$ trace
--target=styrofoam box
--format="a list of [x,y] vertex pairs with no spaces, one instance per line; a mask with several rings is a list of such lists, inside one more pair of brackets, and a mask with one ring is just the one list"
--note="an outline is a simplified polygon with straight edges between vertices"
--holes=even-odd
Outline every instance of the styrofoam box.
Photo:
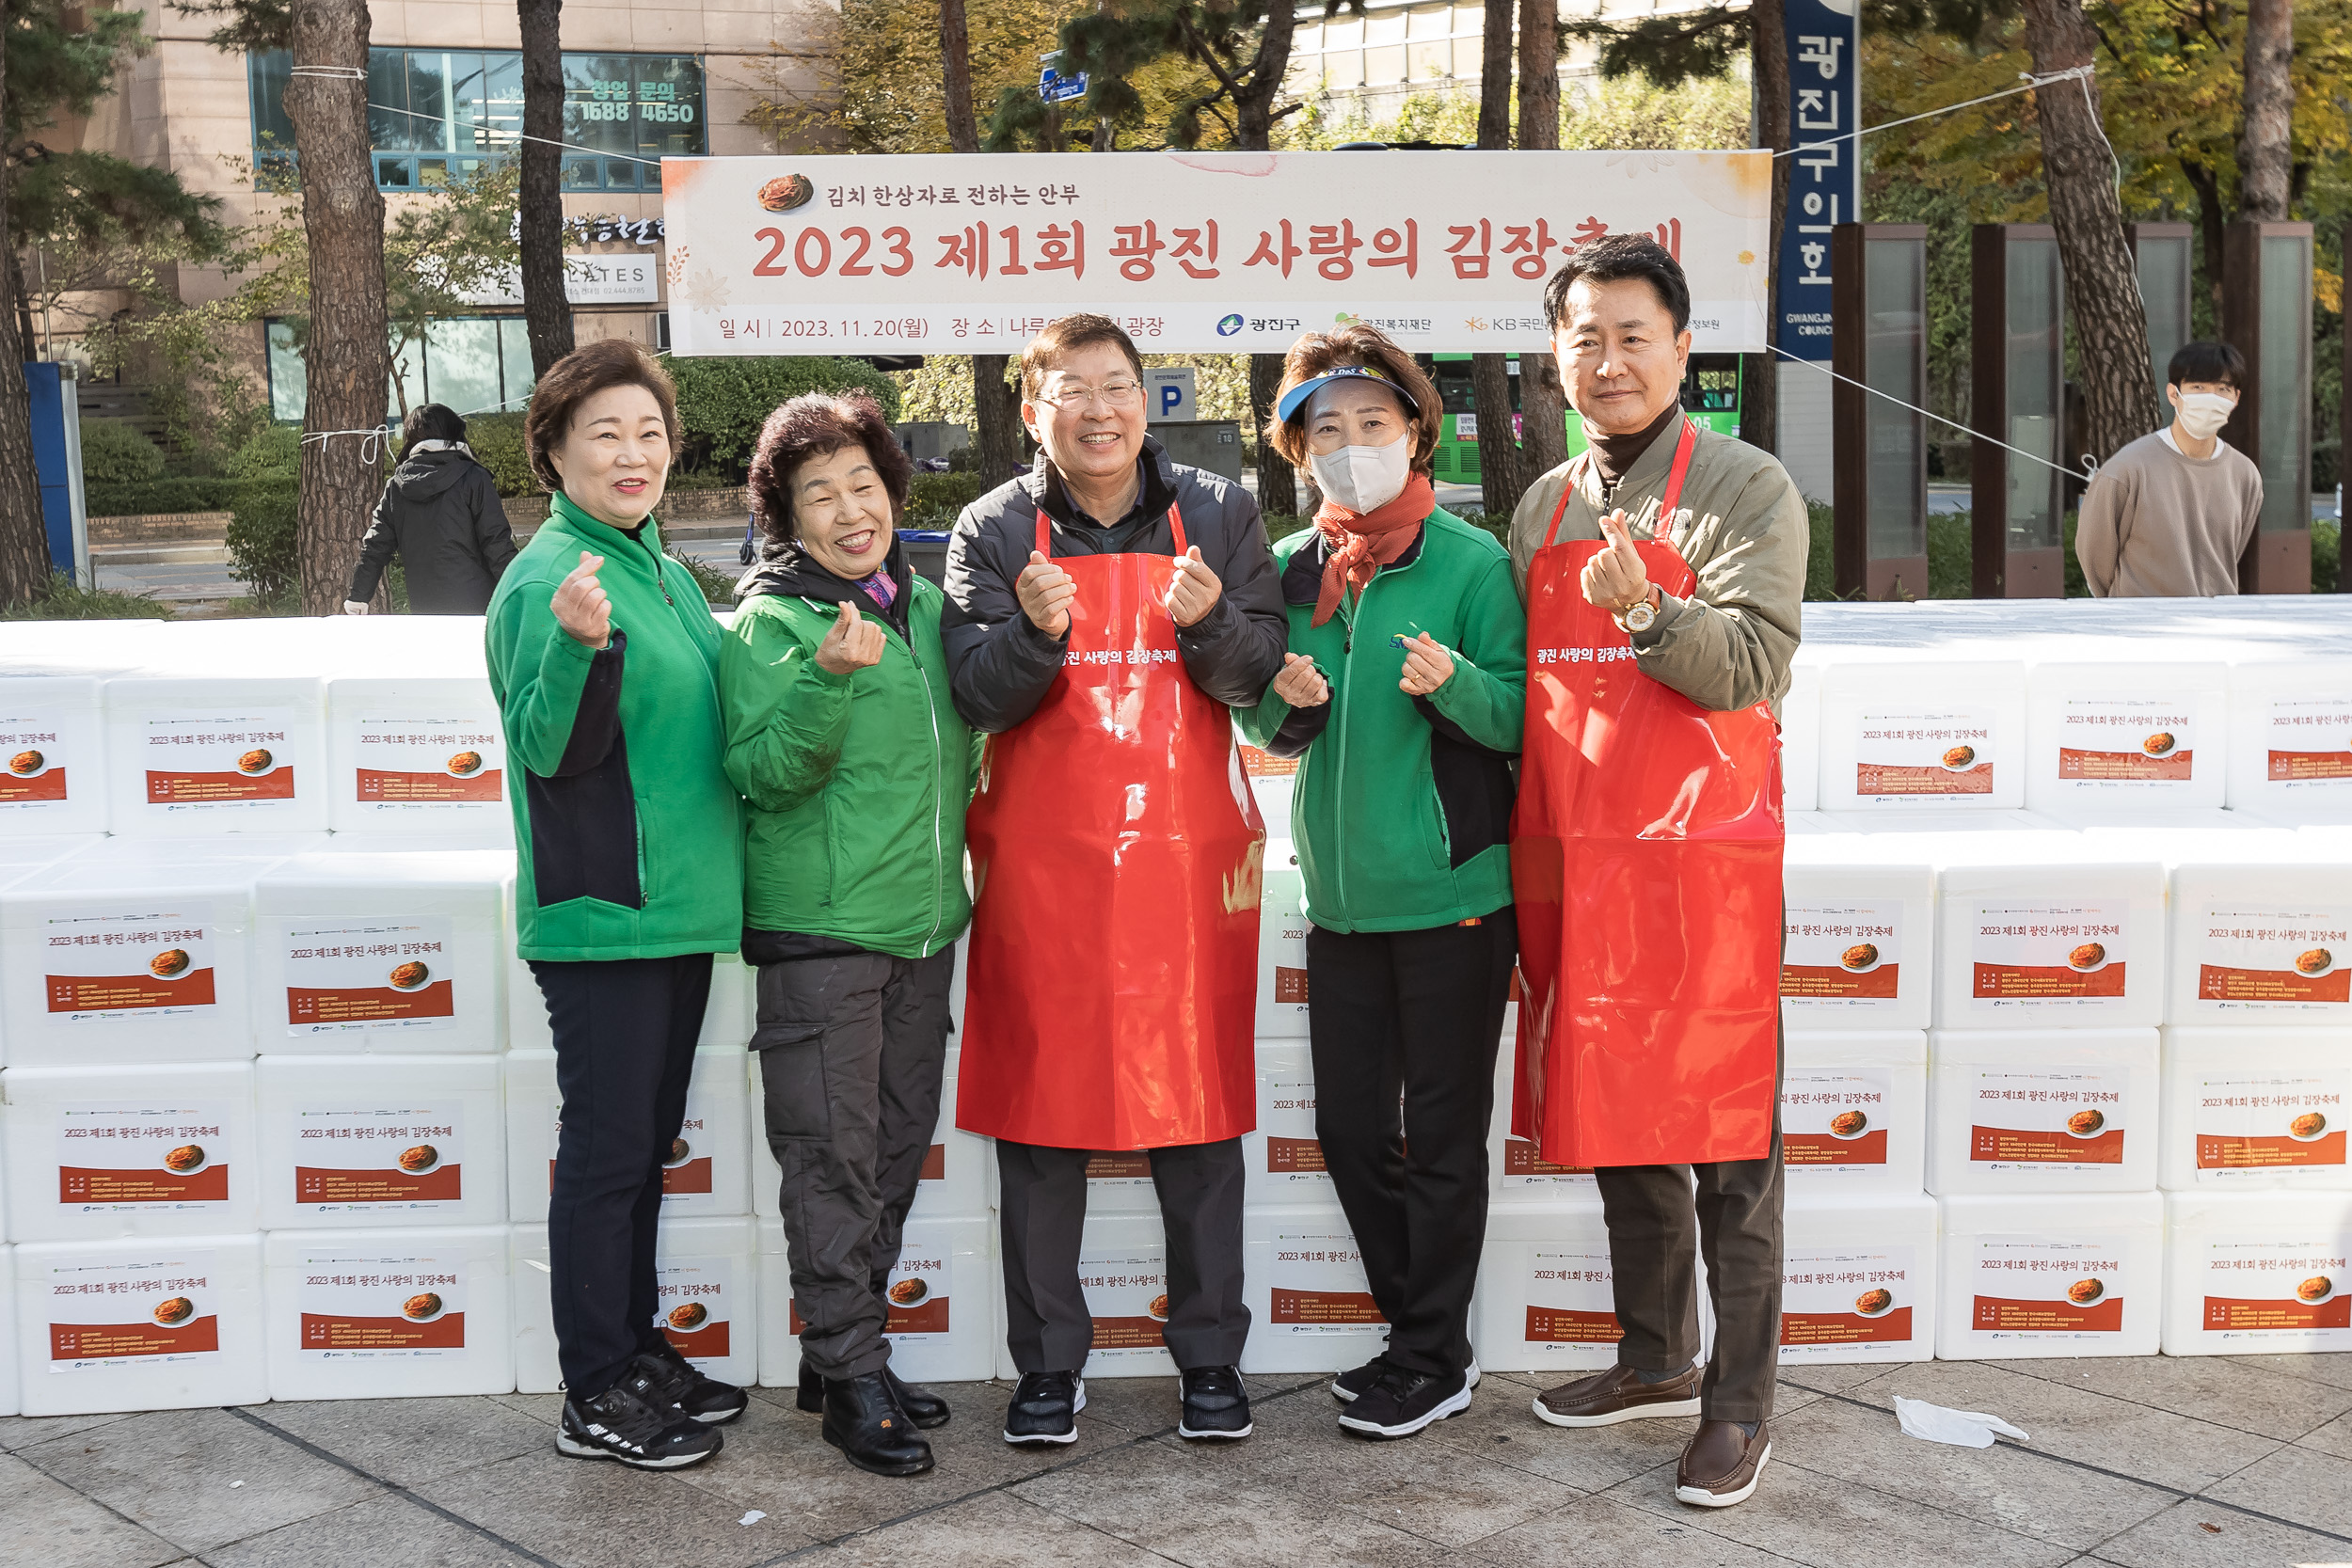
[[327,758],[332,782],[327,822],[335,832],[385,832],[423,827],[437,832],[466,832],[490,847],[512,843],[512,813],[505,790],[509,768],[500,714],[489,686],[479,678],[405,675],[398,677],[342,677],[326,683]]
[[[723,1051],[697,1051],[681,1132],[664,1169],[663,1216],[726,1216],[751,1213],[751,1149],[750,1109],[739,1053]],[[511,1052],[504,1060],[508,1215],[518,1223],[546,1220],[562,1108],[557,1084],[554,1052]]]
[[506,1219],[506,1136],[501,1061],[491,1056],[268,1056],[261,1057],[254,1069],[260,1166],[260,1223],[267,1230],[296,1227],[467,1227],[500,1224]]
[[1246,1201],[1250,1205],[1337,1205],[1336,1191],[1325,1166],[1316,1123],[1316,1095],[1311,1046],[1305,1039],[1260,1040],[1256,1053],[1256,1129],[1241,1139],[1247,1166]]
[[122,1237],[228,1233],[254,1227],[258,1188],[251,1065],[239,1062],[144,1067],[12,1068],[0,1076],[0,1094],[5,1094],[9,1239],[20,1241],[95,1241]]
[[2169,1355],[2344,1351],[2352,1342],[2352,1192],[2325,1193],[2172,1194],[2167,1196],[2167,1283],[2162,1348]]
[[103,832],[107,825],[105,749],[100,683],[94,678],[72,676],[12,676],[0,683],[0,836]]
[[1802,646],[1790,669],[1791,686],[1781,702],[1781,753],[1785,811],[1810,811],[1818,808],[1820,755],[1820,666],[1806,659]]
[[324,831],[328,827],[324,683],[314,677],[223,675],[201,679],[116,679],[104,683],[110,827],[115,834],[143,837]]
[[1094,1325],[1093,1346],[1083,1371],[1088,1378],[1173,1377],[1178,1369],[1162,1338],[1169,1292],[1164,1224],[1155,1208],[1148,1214],[1094,1214],[1084,1225],[1078,1270],[1087,1307]]
[[[741,1053],[747,1050],[755,1019],[755,973],[734,954],[714,955],[710,991],[696,1049]],[[527,962],[515,954],[511,937],[502,946],[507,955],[506,1005],[508,1048],[515,1051],[546,1051],[553,1049],[553,1035],[544,995]],[[515,908],[510,881],[506,906],[510,931]]]
[[1490,1207],[1471,1318],[1471,1333],[1477,1360],[1484,1371],[1584,1370],[1613,1366],[1622,1331],[1615,1317],[1611,1256],[1602,1208],[1597,1193],[1585,1197],[1499,1202]]
[[2151,1193],[2012,1196],[1947,1196],[1939,1200],[1943,1231],[1935,1354],[1941,1359],[1998,1359],[2153,1354],[2158,1347],[2163,1312],[2163,1197]]
[[494,851],[352,853],[327,850],[285,860],[256,879],[253,954],[255,1041],[261,1053],[493,1053],[504,1046],[506,954],[512,950],[503,917],[503,883],[511,874],[511,856]]
[[7,1018],[9,1066],[167,1063],[243,1058],[253,1055],[248,964],[252,884],[282,854],[219,854],[209,846],[164,858],[115,839],[57,860],[0,890],[0,996]]
[[1240,739],[1236,725],[1236,749],[1263,819],[1268,840],[1268,866],[1278,863],[1272,853],[1275,842],[1292,840],[1294,791],[1300,762],[1299,758],[1279,758]]
[[1516,1137],[1512,1132],[1518,1084],[1518,1004],[1506,1004],[1504,1026],[1497,1057],[1488,1145],[1491,1189],[1508,1200],[1536,1202],[1554,1198],[1597,1202],[1596,1177],[1591,1168],[1562,1165],[1545,1159],[1535,1140]]
[[[971,1218],[908,1220],[898,1260],[889,1277],[886,1291],[917,1280],[925,1287],[919,1300],[889,1308],[886,1331],[893,1370],[909,1383],[982,1381],[993,1375],[1000,1335],[997,1299],[1002,1291],[991,1264],[995,1231],[993,1220]],[[759,1382],[768,1386],[788,1386],[797,1383],[799,1353],[786,1243],[780,1219],[760,1219],[758,1227]]]
[[14,1278],[14,1247],[0,1244],[0,1416],[14,1416],[21,1413],[22,1400],[16,1329],[18,1314]]
[[2026,805],[2032,810],[2094,810],[2110,813],[2170,807],[2219,807],[2224,801],[2227,768],[2226,667],[2217,660],[2192,663],[2147,657],[2128,663],[2054,659],[2035,661],[2027,671],[2027,766]]
[[1374,1302],[1360,1257],[1345,1215],[1334,1205],[1249,1209],[1245,1215],[1245,1285],[1252,1323],[1240,1366],[1248,1372],[1335,1372],[1361,1365],[1384,1349],[1389,1326]]
[[247,1234],[22,1244],[15,1248],[16,1344],[24,1412],[30,1417],[251,1404],[267,1400],[261,1237]]
[[2149,1190],[2155,1187],[2159,1117],[2159,1044],[2155,1029],[1991,1032],[1936,1031],[1930,1033],[1928,1189],[1939,1196],[2115,1193]]
[[1934,961],[1934,871],[1924,853],[1908,854],[1883,835],[1799,833],[1788,837],[1784,861],[1784,941],[1780,988],[1783,1021],[1794,1029],[1924,1029],[1930,1023]]
[[2347,1164],[2347,1128],[2352,1126],[2352,1029],[2240,1028],[2172,1027],[2163,1031],[2162,1096],[2159,1184],[2169,1190],[2212,1192],[2255,1189],[2352,1190],[2352,1164]]
[[1928,1360],[1933,1355],[1937,1305],[1938,1214],[1934,1199],[1915,1191],[1906,1194],[1792,1196],[1785,1210],[1779,1360],[1783,1362],[1850,1364]]
[[1261,1038],[1305,1038],[1309,1033],[1307,947],[1308,920],[1304,912],[1303,879],[1293,847],[1286,839],[1267,841],[1257,965],[1256,1035]]
[[1947,861],[1940,872],[1936,1022],[1945,1029],[2026,1029],[2152,1026],[2161,1022],[2165,996],[2165,875],[2160,863],[2048,858],[2037,863],[2004,862],[2005,847],[1979,862]]
[[[2302,864],[2265,863],[2249,856],[2242,863],[2183,863],[2172,874],[2169,1021],[2176,1023],[2309,1024],[2352,1023],[2352,865],[2309,856]],[[2290,850],[2303,835],[2281,835]],[[2262,850],[2270,849],[2270,835],[2263,835]]]
[[515,1387],[506,1229],[502,1225],[373,1230],[309,1230],[270,1233],[264,1239],[266,1344],[270,1395],[276,1401],[497,1394]]
[[2007,809],[2024,804],[2026,765],[2025,672],[2021,661],[1951,659],[1942,651],[1931,659],[1909,650],[1884,650],[1888,657],[1834,663],[1823,670],[1820,682],[1820,768],[1817,794],[1820,809],[1883,812],[1954,807]]
[[1927,1048],[1924,1033],[1827,1031],[1786,1034],[1779,1114],[1789,1195],[1823,1202],[1866,1194],[1916,1194],[1921,1190],[1928,1134],[1926,1105]]
[[[665,1215],[657,1238],[658,1319],[667,1338],[704,1375],[740,1386],[757,1382],[760,1321],[756,1306],[759,1282],[755,1222],[749,1217],[675,1218]],[[521,1393],[551,1393],[563,1389],[560,1361],[552,1325],[547,1228],[541,1222],[509,1228],[516,1386]]]
[[[982,1215],[988,1212],[993,1189],[989,1180],[990,1140],[957,1129],[954,1121],[961,1048],[950,1046],[946,1053],[938,1125],[923,1166],[911,1218],[941,1218]],[[769,1217],[781,1215],[781,1170],[766,1137],[760,1055],[753,1053],[747,1066],[754,1213]]]
[[2299,648],[2290,662],[2245,662],[2232,666],[2229,681],[2230,726],[2227,804],[2290,824],[2352,822],[2352,657],[2316,656]]

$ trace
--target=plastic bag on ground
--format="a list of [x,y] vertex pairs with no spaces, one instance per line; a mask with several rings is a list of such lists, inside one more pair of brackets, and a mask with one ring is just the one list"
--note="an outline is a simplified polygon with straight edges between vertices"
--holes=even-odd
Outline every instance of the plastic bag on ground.
[[2030,1441],[2026,1433],[2001,1418],[1986,1414],[1955,1410],[1896,1395],[1895,1405],[1902,1432],[1914,1437],[1934,1442],[1981,1449],[1993,1446],[1996,1434],[2009,1436],[2022,1442]]

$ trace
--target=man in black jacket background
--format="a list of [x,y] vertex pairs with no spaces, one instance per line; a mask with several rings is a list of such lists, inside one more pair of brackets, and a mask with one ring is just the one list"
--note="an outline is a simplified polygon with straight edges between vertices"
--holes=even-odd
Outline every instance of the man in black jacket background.
[[466,421],[447,406],[429,403],[411,409],[403,425],[403,457],[382,495],[361,545],[344,608],[346,613],[364,614],[395,551],[403,561],[409,611],[428,615],[484,615],[499,579],[517,551],[493,477],[465,444]]

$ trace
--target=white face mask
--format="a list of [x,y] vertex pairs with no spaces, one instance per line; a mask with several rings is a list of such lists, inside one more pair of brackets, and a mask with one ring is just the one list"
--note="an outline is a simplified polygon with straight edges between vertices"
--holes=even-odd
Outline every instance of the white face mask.
[[1386,504],[1401,493],[1409,475],[1411,442],[1403,436],[1384,446],[1347,446],[1328,455],[1310,456],[1318,487],[1336,504],[1360,515]]
[[2220,394],[2205,392],[2180,393],[2177,410],[2179,421],[2187,435],[2201,441],[2211,438],[2224,427],[2234,408],[2234,400]]

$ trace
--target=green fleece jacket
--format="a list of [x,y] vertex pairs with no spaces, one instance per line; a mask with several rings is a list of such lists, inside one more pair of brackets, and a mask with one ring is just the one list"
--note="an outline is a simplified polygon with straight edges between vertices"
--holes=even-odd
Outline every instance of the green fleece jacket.
[[[1313,657],[1332,689],[1328,704],[1294,710],[1269,689],[1259,705],[1233,712],[1247,738],[1277,755],[1298,756],[1291,828],[1304,881],[1306,912],[1314,925],[1339,932],[1423,929],[1489,915],[1511,902],[1508,833],[1525,704],[1525,620],[1506,551],[1493,537],[1438,508],[1426,519],[1420,540],[1318,627],[1311,624],[1326,554],[1320,534],[1311,527],[1275,545],[1290,622],[1289,651]],[[1426,632],[1452,653],[1454,673],[1429,697],[1410,697],[1399,686],[1406,655],[1395,640]]]
[[[487,610],[485,637],[489,676],[520,785],[509,787],[516,838],[518,952],[528,961],[610,960],[733,951],[740,938],[742,828],[739,800],[723,768],[724,736],[716,689],[721,631],[691,575],[663,557],[658,524],[649,518],[636,539],[593,518],[558,495],[546,522],[505,572]],[[592,650],[565,633],[551,612],[550,597],[585,550],[604,556],[598,578],[612,604],[610,646]]]
[[[863,593],[797,558],[753,579],[721,655],[720,684],[726,717],[726,775],[750,801],[745,873],[745,923],[752,931],[823,939],[904,958],[925,958],[956,942],[972,915],[963,875],[964,816],[977,774],[979,741],[953,707],[940,632],[944,595],[935,585],[900,568],[902,617],[878,610]],[[814,656],[847,601],[884,630],[886,646],[880,663],[841,675],[824,670]],[[757,944],[747,935],[745,954],[757,958]]]

